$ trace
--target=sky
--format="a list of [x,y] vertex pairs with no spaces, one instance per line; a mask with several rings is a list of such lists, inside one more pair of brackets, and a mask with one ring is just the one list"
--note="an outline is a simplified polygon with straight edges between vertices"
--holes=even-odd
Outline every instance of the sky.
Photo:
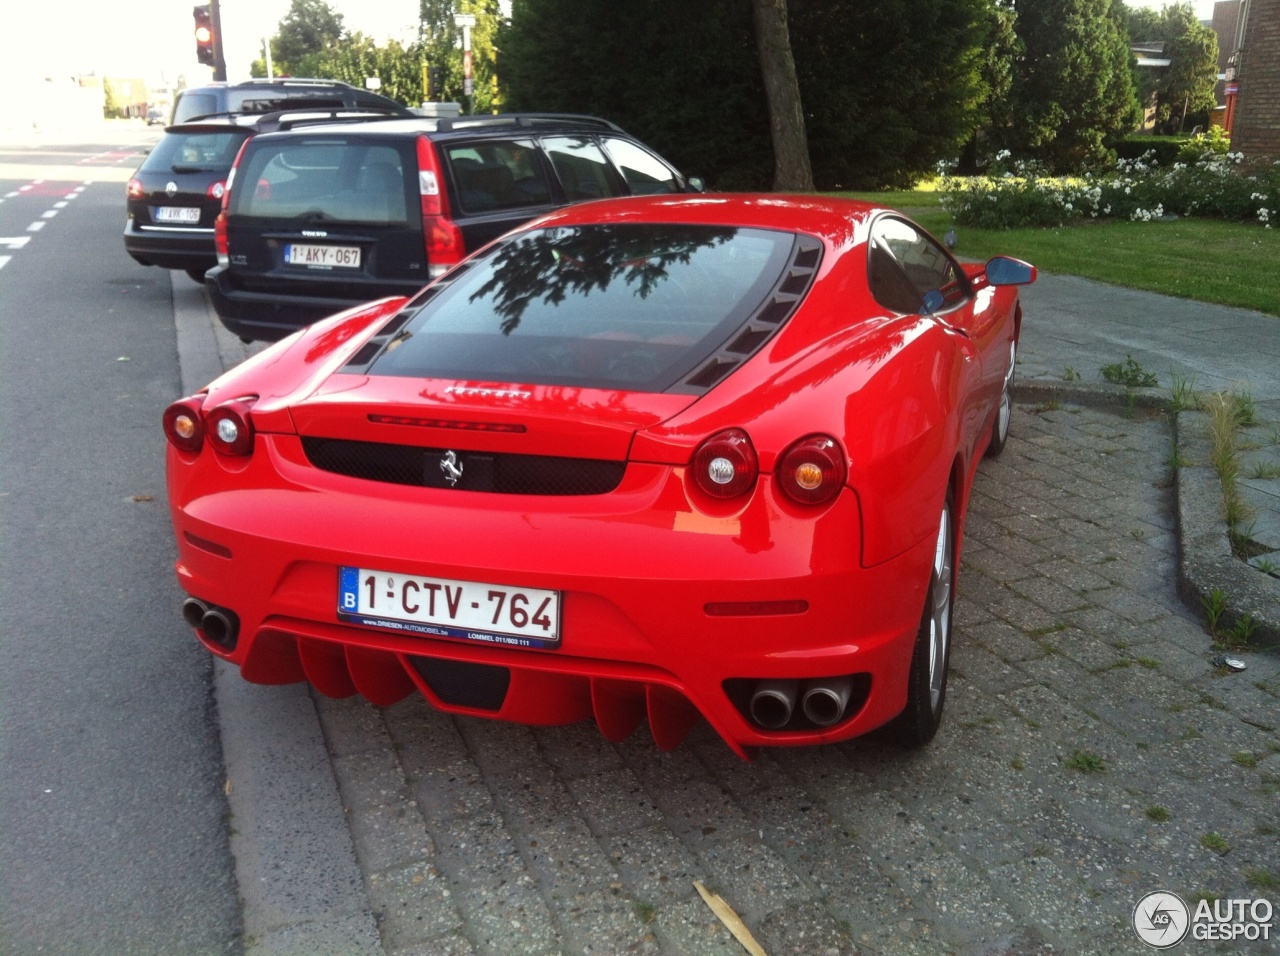
[[[191,10],[195,0],[0,0],[0,82],[9,77],[62,76],[90,73],[143,78],[172,85],[182,75],[189,86],[211,79],[211,70],[196,61]],[[261,54],[261,38],[274,34],[278,23],[288,9],[291,0],[220,0],[225,52],[230,80],[247,79],[250,62]],[[413,37],[418,14],[418,0],[328,0],[350,30],[364,32],[380,43],[391,37],[404,41]],[[1195,0],[1194,5],[1200,19],[1211,18],[1214,0]],[[1125,0],[1130,7],[1163,7],[1166,0]]]

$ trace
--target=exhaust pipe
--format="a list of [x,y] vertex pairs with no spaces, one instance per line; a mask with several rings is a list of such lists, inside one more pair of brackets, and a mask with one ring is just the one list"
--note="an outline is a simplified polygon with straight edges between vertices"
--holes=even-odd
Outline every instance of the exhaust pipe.
[[812,681],[808,684],[802,698],[802,708],[805,715],[813,724],[819,727],[831,726],[841,720],[845,713],[852,691],[852,680],[846,676]]
[[764,680],[759,682],[750,700],[750,714],[753,721],[758,725],[766,729],[777,730],[785,726],[790,720],[795,707],[798,689],[798,680]]
[[205,602],[193,597],[189,597],[182,603],[182,616],[185,622],[193,628],[200,628],[204,617],[211,607]]
[[239,624],[237,615],[232,611],[211,605],[201,620],[200,628],[208,639],[218,644],[230,647],[235,644],[238,633]]

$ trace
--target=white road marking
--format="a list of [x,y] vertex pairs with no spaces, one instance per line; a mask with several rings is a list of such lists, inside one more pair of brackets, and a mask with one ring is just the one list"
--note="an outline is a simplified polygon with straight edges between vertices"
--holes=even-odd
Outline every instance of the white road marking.
[[52,209],[46,211],[41,214],[42,219],[50,219],[54,217],[58,214],[58,209]]
[[30,241],[31,236],[23,236],[21,237],[0,237],[0,245],[12,250],[20,249]]
[[12,256],[0,256],[0,270],[11,260]]
[[45,223],[43,220],[31,223],[27,228],[27,231],[32,232],[38,232],[44,227]]

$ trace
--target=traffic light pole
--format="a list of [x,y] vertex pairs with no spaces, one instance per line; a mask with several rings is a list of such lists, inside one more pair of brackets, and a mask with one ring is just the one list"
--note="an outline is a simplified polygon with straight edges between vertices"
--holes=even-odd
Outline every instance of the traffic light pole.
[[227,81],[227,73],[222,36],[220,16],[220,5],[219,0],[209,0],[213,38],[214,63],[213,68],[213,81]]

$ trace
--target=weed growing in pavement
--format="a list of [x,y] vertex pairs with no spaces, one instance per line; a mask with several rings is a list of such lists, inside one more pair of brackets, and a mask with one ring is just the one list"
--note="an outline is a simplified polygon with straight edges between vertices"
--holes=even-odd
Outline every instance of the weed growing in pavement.
[[1146,808],[1144,812],[1148,819],[1159,823],[1168,822],[1172,817],[1172,813],[1165,807],[1158,805],[1151,805]]
[[1206,848],[1220,855],[1224,855],[1230,851],[1231,847],[1225,838],[1216,832],[1209,832],[1201,836],[1199,840],[1200,844]]
[[1158,385],[1158,378],[1155,374],[1144,369],[1131,355],[1127,355],[1125,362],[1106,365],[1101,368],[1101,374],[1106,381],[1115,384],[1121,384],[1127,387],[1154,387]]
[[1254,868],[1246,871],[1245,875],[1246,881],[1251,888],[1264,891],[1272,891],[1280,889],[1280,878],[1270,871],[1262,868]]
[[1147,657],[1136,658],[1136,663],[1142,667],[1149,670],[1159,669],[1160,661],[1156,659]]
[[1272,479],[1280,477],[1280,464],[1270,462],[1261,460],[1257,460],[1253,464],[1249,477],[1253,479],[1262,480]]
[[1066,366],[1062,377],[1064,381],[1081,381],[1081,374],[1071,366]]
[[1032,413],[1039,414],[1058,410],[1062,407],[1060,402],[1056,400],[1049,400],[1032,408]]
[[1021,771],[1025,769],[1025,763],[1020,757],[1013,757],[1010,762],[1010,767],[1016,771]]
[[1265,573],[1272,575],[1276,575],[1279,568],[1274,560],[1268,557],[1263,556],[1255,559],[1254,565]]
[[642,923],[648,924],[653,922],[656,916],[657,910],[653,904],[637,900],[632,902],[633,910]]
[[1171,372],[1172,387],[1171,394],[1170,410],[1176,413],[1185,410],[1194,410],[1200,408],[1202,400],[1194,388],[1194,378],[1188,379],[1181,376],[1176,372]]
[[1225,634],[1230,642],[1229,646],[1240,645],[1249,645],[1257,629],[1257,624],[1250,614],[1242,614]]
[[1067,768],[1088,774],[1104,773],[1107,769],[1103,757],[1087,751],[1076,750],[1065,762]]
[[1253,753],[1246,751],[1241,751],[1233,754],[1231,758],[1233,763],[1246,768],[1256,768],[1258,764],[1258,758]]

